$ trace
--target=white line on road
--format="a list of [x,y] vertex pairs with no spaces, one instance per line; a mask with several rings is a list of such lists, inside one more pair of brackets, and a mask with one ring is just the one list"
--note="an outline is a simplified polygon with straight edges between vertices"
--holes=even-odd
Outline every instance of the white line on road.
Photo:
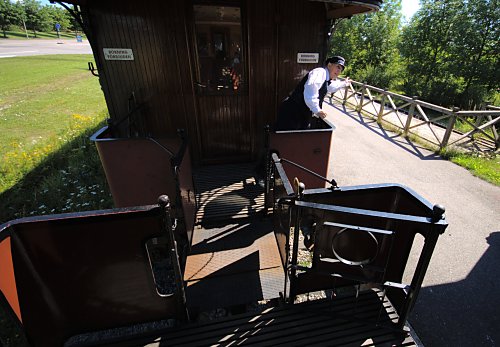
[[32,50],[28,51],[23,51],[13,52],[9,52],[9,54],[18,54],[27,53],[31,53],[38,52],[38,50]]

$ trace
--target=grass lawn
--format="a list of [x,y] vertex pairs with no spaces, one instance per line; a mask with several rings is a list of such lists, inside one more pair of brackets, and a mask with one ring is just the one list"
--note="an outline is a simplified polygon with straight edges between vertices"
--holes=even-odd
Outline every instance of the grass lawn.
[[21,147],[27,150],[59,134],[69,126],[74,114],[95,116],[105,108],[105,103],[97,78],[91,75],[86,68],[87,62],[93,60],[92,55],[56,55],[52,56],[37,56],[10,58],[4,58],[0,60],[0,136],[0,157],[17,148]]
[[[42,39],[57,39],[58,37],[56,31],[50,32],[36,32],[36,38],[32,30],[28,30],[27,35],[28,33],[28,38],[26,36],[26,32],[17,28],[13,30],[9,30],[5,32],[7,37],[4,36],[4,32],[0,30],[0,39],[31,39],[35,38]],[[59,37],[63,39],[76,39],[76,34],[73,32],[60,32]],[[79,32],[78,35],[82,36],[83,39],[87,39],[83,33]]]
[[102,125],[107,115],[105,102],[98,79],[87,70],[87,63],[94,60],[91,55],[48,55],[0,59],[0,223],[19,217],[52,213],[71,212],[112,207],[110,196],[95,146],[89,140],[89,136]]
[[[93,61],[92,55],[56,55],[9,58],[0,59],[0,224],[21,217],[109,208],[114,207],[95,146],[88,137],[101,126],[107,116],[104,98],[97,78],[86,69],[88,61]],[[0,345],[11,346],[28,346],[25,337],[0,306]]]

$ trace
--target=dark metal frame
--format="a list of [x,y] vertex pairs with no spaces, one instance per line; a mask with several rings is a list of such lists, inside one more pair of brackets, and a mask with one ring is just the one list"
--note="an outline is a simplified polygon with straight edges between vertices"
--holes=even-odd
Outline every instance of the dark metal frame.
[[[438,205],[434,206],[407,187],[395,184],[383,184],[341,188],[304,190],[299,181],[292,187],[281,164],[281,160],[275,152],[271,157],[266,194],[270,195],[265,200],[273,202],[275,226],[275,233],[284,265],[286,280],[283,296],[286,302],[293,303],[296,295],[307,292],[348,286],[375,285],[387,295],[397,310],[399,317],[395,327],[399,329],[403,329],[417,298],[439,235],[443,233],[447,225],[444,215],[444,208]],[[326,227],[336,227],[367,232],[371,234],[378,234],[381,241],[376,242],[376,256],[365,262],[349,262],[332,253],[331,258],[319,261],[316,252],[311,268],[298,265],[299,236],[304,223],[303,214],[314,215],[318,226],[315,233],[325,233]],[[425,240],[410,285],[401,282],[413,241],[416,234],[422,235]],[[381,200],[392,196],[387,191],[394,192],[394,201],[387,201],[389,212],[378,206],[369,207],[370,203],[361,201],[363,193],[372,197],[379,195]],[[379,257],[380,268],[378,276],[367,275],[369,264]],[[316,238],[315,252],[325,246],[318,243],[326,238]],[[359,245],[350,245],[352,253],[359,252]],[[293,245],[289,246],[291,235],[293,227]],[[339,198],[352,195],[354,200]],[[318,264],[323,261],[334,264]],[[399,204],[405,205],[399,208]]]
[[[175,197],[172,197],[172,205],[174,221],[180,221],[179,229],[176,228],[176,235],[186,236],[187,248],[182,244],[183,254],[188,247],[191,241],[189,234],[193,230],[187,231],[188,218],[192,218],[193,223],[196,216],[187,216],[184,210],[180,180],[180,170],[187,158],[189,139],[186,134],[184,129],[178,129],[177,134],[181,141],[178,150],[175,152],[159,142],[159,139],[147,137],[117,138],[113,136],[113,127],[108,125],[107,127],[103,127],[91,136],[90,140],[97,144],[115,141],[123,141],[146,140],[152,142],[165,152],[166,158],[170,163],[171,169],[171,174],[175,183]],[[196,209],[197,204],[194,191],[187,191],[189,197],[193,196],[194,204]],[[130,177],[131,184],[135,183],[135,177]],[[104,137],[107,131],[111,137]],[[190,172],[191,167],[187,168]],[[106,177],[109,180],[113,178]],[[135,163],[129,163],[132,165]],[[177,241],[180,242],[179,238]]]
[[[173,318],[183,322],[188,320],[184,287],[175,238],[172,228],[170,199],[166,196],[161,196],[157,205],[25,218],[16,220],[0,225],[0,244],[9,238],[11,258],[2,253],[2,259],[13,264],[15,285],[17,289],[17,298],[20,308],[19,318],[0,291],[0,303],[6,308],[31,345],[62,345],[68,338],[79,334],[161,319]],[[153,289],[155,280],[146,242],[154,237],[166,237],[168,254],[174,277],[173,294],[161,294]],[[115,283],[109,288],[111,279],[106,279],[107,284],[98,282],[77,282],[88,277],[82,275],[91,264],[85,264],[75,254],[92,254],[93,267],[98,263],[102,270],[119,268]],[[71,299],[84,295],[85,302],[76,302],[60,294],[61,288],[67,288],[70,282],[75,285],[68,294]],[[147,287],[147,293],[141,292],[141,298],[130,300],[130,290],[136,290]],[[74,246],[60,248],[61,243],[67,244],[69,239],[74,239]],[[69,269],[75,273],[70,276],[58,276]],[[54,261],[65,262],[55,268],[50,266]],[[138,257],[124,252],[133,248]],[[103,236],[93,239],[92,235],[97,231]],[[45,239],[53,240],[47,245],[39,243]],[[147,278],[147,283],[139,283],[137,278]],[[85,249],[92,245],[101,251]],[[140,244],[132,244],[132,240],[136,241],[142,237]],[[121,286],[118,292],[111,289],[117,285]],[[116,238],[112,236],[122,233],[124,238]],[[68,257],[68,250],[73,250],[74,255]],[[92,273],[94,281],[99,273]],[[10,276],[0,280],[11,280]],[[120,307],[120,302],[127,304]],[[85,235],[87,229],[90,236]],[[121,310],[124,314],[116,314]],[[42,263],[35,260],[42,259]],[[145,275],[150,271],[150,276]]]

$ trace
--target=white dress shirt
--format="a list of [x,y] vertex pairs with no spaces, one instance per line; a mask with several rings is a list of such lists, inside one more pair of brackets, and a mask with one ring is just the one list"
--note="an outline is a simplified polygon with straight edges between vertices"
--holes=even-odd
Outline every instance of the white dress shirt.
[[[315,114],[322,110],[319,105],[319,90],[325,81],[329,80],[329,72],[327,68],[323,67],[319,67],[314,69],[309,72],[309,76],[304,86],[304,100],[309,109]],[[340,89],[345,87],[346,83],[343,81],[337,80],[333,80],[327,87],[327,92],[332,93],[336,92]]]

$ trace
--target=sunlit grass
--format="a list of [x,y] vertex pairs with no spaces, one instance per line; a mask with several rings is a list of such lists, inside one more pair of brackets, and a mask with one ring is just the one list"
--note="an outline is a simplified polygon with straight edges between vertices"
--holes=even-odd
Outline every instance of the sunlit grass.
[[29,146],[26,147],[19,143],[12,143],[12,149],[4,154],[0,163],[0,193],[10,188],[20,180],[25,175],[48,159],[48,157],[63,149],[63,147],[80,136],[85,134],[87,128],[94,128],[102,120],[97,118],[92,118],[88,116],[73,115],[73,121],[69,128],[63,132],[58,136],[54,136],[37,145]]
[[0,60],[0,129],[0,223],[16,218],[27,216],[80,211],[107,208],[112,207],[112,202],[95,145],[89,141],[89,136],[102,125],[107,115],[104,98],[97,78],[93,76],[84,68],[92,56],[88,55],[48,56],[9,58]]
[[[4,37],[4,32],[0,30],[0,39],[35,39],[33,38],[42,39],[55,39],[59,38],[64,39],[76,39],[76,34],[73,32],[65,31],[61,31],[58,38],[57,31],[45,32],[36,32],[36,38],[32,30],[25,31],[20,28],[14,27],[5,32],[7,36],[7,38]],[[82,38],[86,38],[85,37],[84,33],[78,32],[78,35],[82,36]]]
[[[470,131],[474,130],[474,126],[470,124],[474,124],[476,119],[468,118],[468,122],[458,119],[455,124],[454,129],[457,130],[462,133],[466,133]],[[479,131],[472,135],[472,137],[477,138],[488,138],[485,134],[488,134],[489,138],[493,138],[494,138],[493,131],[491,127],[484,129],[484,135],[483,133]],[[485,123],[489,120],[485,119],[487,120],[483,120],[481,124],[476,125],[476,127],[478,127],[484,123]]]
[[14,148],[20,146],[26,149],[32,146],[37,146],[51,137],[59,134],[70,125],[72,114],[94,116],[105,108],[105,101],[97,78],[91,75],[86,68],[88,61],[93,61],[93,57],[89,55],[49,55],[0,59],[0,158]]
[[453,151],[444,151],[439,154],[445,158],[469,170],[474,175],[495,185],[500,186],[500,157],[497,155],[486,156],[478,153],[469,154]]
[[105,113],[98,117],[74,115],[70,127],[63,133],[27,150],[20,147],[15,151],[9,152],[4,158],[0,165],[0,223],[13,219],[28,216],[81,211],[108,208],[113,207],[110,194],[95,145],[89,139],[90,135],[103,124]]

